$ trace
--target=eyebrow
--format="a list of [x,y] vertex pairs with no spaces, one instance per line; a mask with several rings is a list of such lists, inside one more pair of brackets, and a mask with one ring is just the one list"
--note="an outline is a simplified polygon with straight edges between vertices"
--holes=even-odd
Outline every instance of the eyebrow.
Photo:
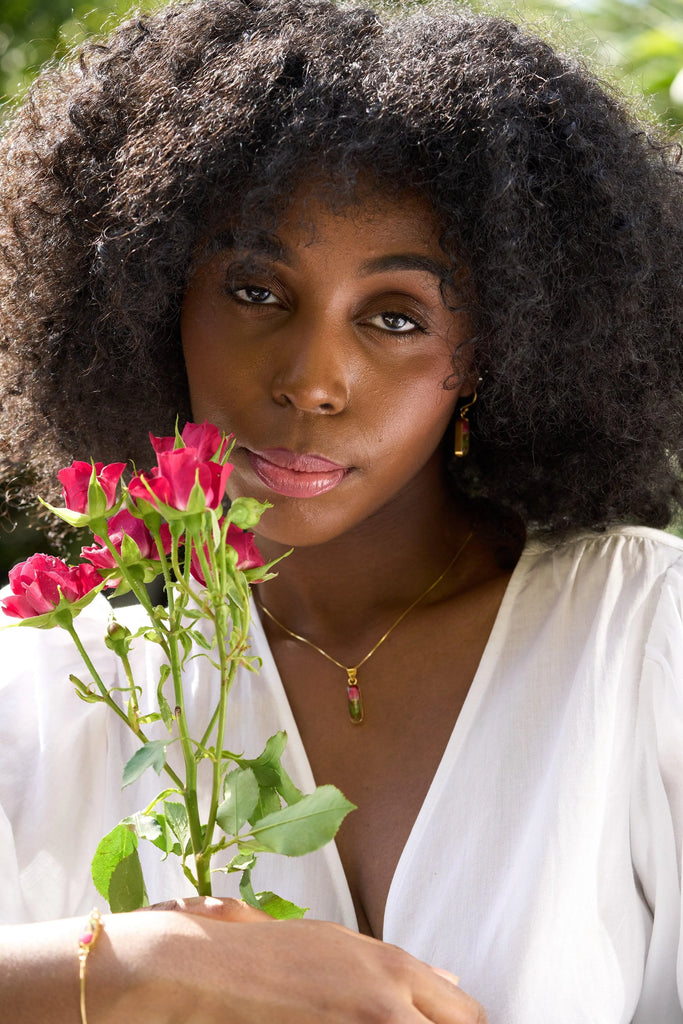
[[[249,249],[256,255],[275,260],[287,262],[286,251],[278,240],[271,236],[259,234],[258,239],[249,239]],[[241,246],[239,240],[231,230],[224,230],[213,235],[207,244],[206,249],[210,256],[226,250],[239,250]]]
[[419,254],[405,253],[407,254],[390,254],[369,259],[363,262],[360,267],[361,276],[366,276],[387,271],[398,271],[402,270],[426,272],[436,277],[441,281],[448,276],[452,269],[449,265],[429,257]]
[[[391,271],[416,271],[430,274],[443,282],[453,270],[451,265],[421,254],[413,253],[385,254],[365,260],[359,267],[360,275],[364,277],[379,273]],[[250,241],[250,249],[253,255],[292,265],[287,248],[275,237],[260,234],[258,238]],[[239,244],[233,232],[224,230],[211,237],[207,247],[209,253],[214,254],[221,251],[239,249]]]

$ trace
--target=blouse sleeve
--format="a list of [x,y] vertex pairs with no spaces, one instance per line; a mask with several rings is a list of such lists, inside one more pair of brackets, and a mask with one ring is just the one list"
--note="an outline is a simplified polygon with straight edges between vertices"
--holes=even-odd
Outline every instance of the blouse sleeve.
[[683,557],[667,569],[645,648],[636,727],[631,812],[631,837],[634,874],[642,896],[644,918],[649,939],[644,968],[641,997],[632,1024],[680,1024],[683,1020],[683,944],[681,932],[681,868],[683,852]]
[[[94,900],[88,860],[93,854],[86,825],[104,832],[99,803],[92,795],[101,792],[107,768],[106,708],[79,701],[69,680],[70,673],[83,674],[83,668],[69,635],[59,628],[45,630],[15,626],[0,613],[0,637],[0,925],[69,916]],[[108,685],[117,682],[103,640],[109,608],[104,599],[98,599],[79,616],[77,627]],[[64,821],[73,821],[73,827],[64,829]]]

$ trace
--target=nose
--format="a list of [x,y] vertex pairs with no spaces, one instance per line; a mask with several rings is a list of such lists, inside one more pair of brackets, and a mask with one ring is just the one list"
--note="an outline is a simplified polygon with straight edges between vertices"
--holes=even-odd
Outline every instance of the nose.
[[282,406],[290,406],[302,412],[331,415],[337,414],[345,409],[349,400],[349,387],[351,375],[350,359],[347,347],[338,332],[328,326],[324,328],[312,327],[305,331],[300,329],[289,339],[282,338],[272,385],[273,401]]

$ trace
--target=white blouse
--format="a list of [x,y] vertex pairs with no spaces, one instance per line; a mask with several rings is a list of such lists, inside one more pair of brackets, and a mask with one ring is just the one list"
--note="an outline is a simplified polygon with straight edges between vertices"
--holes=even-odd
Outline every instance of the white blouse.
[[[655,530],[627,528],[600,535],[586,535],[552,546],[530,542],[514,572],[467,698],[396,869],[386,904],[383,937],[426,961],[457,973],[463,987],[485,1006],[491,1024],[683,1024],[680,882],[683,822],[683,541]],[[15,627],[0,634],[0,923],[32,921],[86,913],[98,900],[88,867],[99,839],[123,817],[144,807],[166,783],[151,771],[121,792],[121,768],[137,746],[135,738],[107,709],[77,700],[68,673],[83,674],[67,633]],[[231,696],[228,746],[254,757],[271,734],[284,727],[289,737],[285,763],[296,784],[308,792],[316,785],[261,626],[255,616],[251,649],[264,661],[260,674],[240,673]],[[336,847],[295,859],[261,854],[253,880],[256,889],[270,889],[311,909],[308,914],[356,927],[353,905]],[[145,842],[139,847],[151,902],[192,891],[176,863]],[[116,685],[117,662],[101,642],[110,607],[99,597],[75,622],[107,680]],[[188,662],[188,704],[200,722],[214,700],[216,674],[204,656]],[[153,695],[158,681],[158,651],[150,642],[136,653],[137,677]],[[216,894],[236,893],[236,876],[217,875]],[[139,620],[140,610],[118,611],[119,621]]]

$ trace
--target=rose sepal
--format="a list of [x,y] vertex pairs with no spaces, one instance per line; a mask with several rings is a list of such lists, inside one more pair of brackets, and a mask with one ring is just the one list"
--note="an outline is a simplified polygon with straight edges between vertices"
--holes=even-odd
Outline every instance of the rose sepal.
[[[116,598],[124,595],[135,589],[136,585],[146,585],[151,583],[158,577],[160,570],[158,561],[147,559],[142,559],[137,562],[125,566],[125,575],[121,574],[121,569],[117,567],[108,570],[105,579],[105,586],[111,588],[108,598]],[[103,572],[106,570],[98,570]]]
[[88,513],[80,513],[65,507],[57,507],[39,497],[40,503],[51,512],[73,527],[90,527],[94,533],[102,533],[102,524],[106,523],[106,519],[117,513],[121,508],[124,502],[124,497],[120,498],[111,508],[106,510],[106,514],[92,515]]
[[126,504],[131,513],[143,519],[148,528],[152,529],[153,516],[160,525],[164,520],[172,528],[174,522],[198,522],[203,514],[210,510],[207,506],[206,495],[198,480],[198,473],[189,497],[187,509],[179,509],[164,502],[155,492],[143,474],[136,479],[141,482],[149,494],[149,499],[138,494],[134,497],[129,494]]
[[91,590],[74,601],[66,600],[60,590],[60,601],[51,611],[38,615],[22,618],[17,618],[0,629],[4,629],[17,626],[30,626],[36,628],[45,629],[57,627],[68,628],[72,622],[80,613],[100,592],[106,584],[105,579]]
[[65,507],[56,507],[39,497],[40,503],[51,512],[70,525],[76,527],[84,527],[90,524],[91,518],[88,514],[76,512]]
[[[110,490],[114,490],[125,467],[125,463],[116,463],[106,467],[91,460],[91,473],[87,493],[87,511],[80,511],[64,506],[54,506],[46,501],[39,497],[41,504],[68,524],[75,527],[90,526],[95,533],[107,519],[118,512],[122,506],[124,500],[123,495],[113,502],[107,494],[104,488],[98,479],[98,464],[101,471],[112,469],[116,478],[112,483]],[[68,501],[66,488],[63,494]]]
[[[87,500],[88,506],[88,514],[92,520],[103,520],[108,510],[108,499],[104,489],[98,480],[96,467],[93,461],[91,477],[88,488]],[[117,503],[120,508],[121,498],[112,504],[112,510]]]

